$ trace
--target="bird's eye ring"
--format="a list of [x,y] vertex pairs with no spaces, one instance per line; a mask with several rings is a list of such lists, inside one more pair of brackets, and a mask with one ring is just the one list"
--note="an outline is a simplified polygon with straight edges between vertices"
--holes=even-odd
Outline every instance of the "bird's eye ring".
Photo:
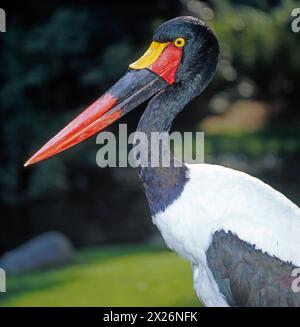
[[175,46],[179,47],[180,48],[184,46],[185,44],[185,39],[180,37],[181,38],[177,38],[174,42]]

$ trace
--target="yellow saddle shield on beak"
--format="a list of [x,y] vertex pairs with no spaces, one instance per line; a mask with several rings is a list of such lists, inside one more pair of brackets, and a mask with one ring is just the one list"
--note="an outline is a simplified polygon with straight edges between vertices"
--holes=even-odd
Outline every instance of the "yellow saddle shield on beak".
[[152,65],[158,58],[162,52],[166,47],[169,43],[170,42],[162,43],[154,41],[153,41],[150,46],[147,50],[142,57],[141,56],[138,60],[128,66],[132,69],[143,69],[148,67]]

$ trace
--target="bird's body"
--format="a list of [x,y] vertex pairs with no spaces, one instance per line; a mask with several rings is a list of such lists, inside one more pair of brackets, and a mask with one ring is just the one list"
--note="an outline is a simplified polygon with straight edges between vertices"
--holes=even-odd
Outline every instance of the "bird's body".
[[[181,194],[163,211],[153,216],[153,221],[160,231],[168,246],[182,256],[186,258],[192,263],[194,278],[194,287],[199,298],[208,306],[227,306],[228,304],[225,294],[221,293],[220,288],[209,266],[207,257],[209,248],[214,245],[214,235],[222,230],[226,234],[231,233],[250,246],[254,245],[254,249],[267,254],[270,258],[274,256],[279,259],[282,263],[291,262],[293,266],[300,266],[300,209],[280,193],[261,181],[242,172],[215,165],[202,164],[188,166],[186,183]],[[238,258],[239,253],[242,249],[232,246],[231,253]],[[266,272],[265,276],[261,276],[254,272],[252,278],[269,278],[270,272]],[[259,297],[249,304],[253,306],[259,306]],[[287,283],[287,290],[292,294],[291,285]],[[274,303],[280,305],[279,299],[273,298]],[[290,274],[286,276],[286,282],[292,278]],[[222,270],[231,269],[224,264]],[[228,281],[230,284],[230,277],[226,275]],[[274,282],[273,288],[278,287]],[[250,270],[256,268],[249,266]],[[226,253],[220,253],[222,257]],[[245,275],[250,272],[245,271]]]
[[[300,266],[300,209],[281,194],[259,180],[241,172],[219,166],[203,164],[199,165],[174,165],[179,161],[171,155],[169,167],[145,165],[139,165],[139,175],[143,184],[154,224],[158,227],[168,246],[193,264],[194,287],[199,298],[208,306],[300,306],[300,293],[295,293],[292,287],[296,277],[292,272],[295,267]],[[138,130],[151,139],[151,133],[168,132],[176,116],[190,101],[201,93],[209,83],[215,72],[219,57],[219,44],[213,32],[201,21],[192,17],[179,17],[162,24],[155,33],[151,46],[141,58],[130,66],[131,70],[107,92],[73,121],[37,152],[25,165],[31,164],[49,157],[68,148],[101,130],[147,99],[152,98],[147,107],[139,123]],[[147,154],[151,158],[151,147],[141,149]],[[163,147],[162,154],[170,154],[168,148]]]

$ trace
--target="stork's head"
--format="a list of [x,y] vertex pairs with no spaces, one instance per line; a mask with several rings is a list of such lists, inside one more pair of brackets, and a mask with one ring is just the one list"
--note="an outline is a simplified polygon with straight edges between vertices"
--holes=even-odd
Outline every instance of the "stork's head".
[[[195,18],[186,16],[173,19],[161,25],[156,31],[150,46],[143,56],[129,66],[129,71],[112,87],[102,96],[85,110],[40,149],[26,162],[25,166],[41,161],[73,146],[103,129],[151,97],[175,83],[194,83],[194,93],[198,94],[211,79],[215,71],[219,56],[219,47],[218,42],[212,31],[201,21]],[[196,84],[201,79],[201,87]]]
[[200,74],[211,74],[210,78],[214,74],[219,58],[219,46],[217,38],[209,27],[203,22],[196,18],[187,16],[184,16],[173,19],[162,24],[156,31],[154,35],[153,40],[161,44],[166,44],[166,52],[173,52],[175,47],[180,54],[180,63],[176,68],[176,72],[174,82],[184,82],[194,78]]

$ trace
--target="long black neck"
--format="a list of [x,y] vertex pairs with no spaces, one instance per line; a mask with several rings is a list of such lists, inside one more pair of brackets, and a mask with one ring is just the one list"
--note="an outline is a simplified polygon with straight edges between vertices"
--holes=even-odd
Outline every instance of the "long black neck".
[[[143,183],[152,216],[164,210],[174,201],[180,196],[188,179],[188,168],[182,163],[178,168],[178,160],[170,152],[170,148],[162,148],[160,153],[164,154],[168,153],[170,160],[170,167],[164,167],[161,165],[158,167],[151,167],[150,162],[148,167],[139,166],[139,175]],[[139,122],[137,130],[146,134],[148,138],[148,142],[150,145],[151,132],[169,132],[173,121],[177,115],[193,97],[200,93],[203,87],[191,84],[186,85],[176,84],[170,86],[155,96],[149,103]],[[151,145],[143,150],[148,152],[147,158],[151,159]]]

